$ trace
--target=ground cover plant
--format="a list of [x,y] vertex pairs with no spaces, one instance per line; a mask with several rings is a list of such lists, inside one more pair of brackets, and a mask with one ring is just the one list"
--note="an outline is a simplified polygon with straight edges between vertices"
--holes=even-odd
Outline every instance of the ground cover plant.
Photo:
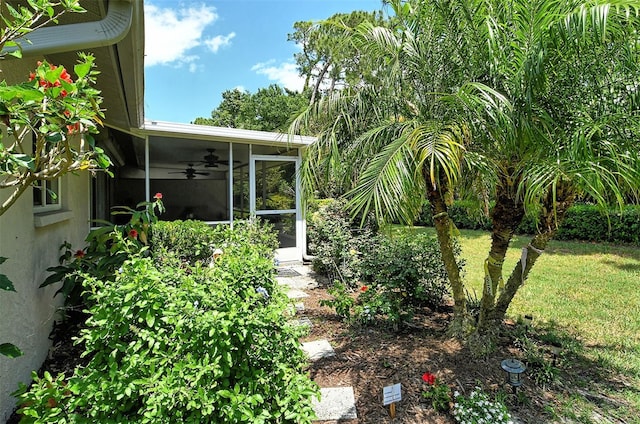
[[[163,239],[154,257],[146,246],[130,254],[113,276],[81,274],[88,305],[88,318],[77,341],[82,347],[82,356],[87,360],[69,374],[44,372],[39,376],[34,373],[34,384],[30,387],[24,386],[17,392],[21,422],[48,423],[52,422],[227,423],[304,423],[312,420],[311,399],[318,391],[305,372],[306,358],[300,349],[299,340],[303,330],[288,321],[289,304],[274,278],[273,255],[274,236],[269,226],[253,223],[236,223],[235,228],[200,228],[221,252],[210,249],[208,257],[190,262],[180,255],[171,253],[171,246],[186,246],[185,241]],[[178,223],[165,226],[176,230],[178,234],[190,234],[194,223]],[[123,241],[125,247],[139,241],[140,233],[131,229]],[[147,229],[153,245],[154,220]],[[160,202],[160,195],[147,209]]]

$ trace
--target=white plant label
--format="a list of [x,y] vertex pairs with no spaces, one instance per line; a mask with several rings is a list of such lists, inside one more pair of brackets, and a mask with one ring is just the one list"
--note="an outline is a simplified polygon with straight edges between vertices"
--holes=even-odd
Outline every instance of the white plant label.
[[383,407],[393,403],[399,402],[401,399],[401,383],[394,384],[396,385],[388,386],[383,388]]

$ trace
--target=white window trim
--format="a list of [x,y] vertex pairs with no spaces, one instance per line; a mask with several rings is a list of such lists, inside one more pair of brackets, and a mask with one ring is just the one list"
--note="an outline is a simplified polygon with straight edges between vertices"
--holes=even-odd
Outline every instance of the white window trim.
[[[57,180],[58,187],[56,192],[57,198],[57,203],[53,204],[46,204],[47,193],[46,189],[41,189],[33,188],[34,192],[39,191],[40,193],[42,205],[33,205],[33,212],[36,214],[45,213],[54,211],[58,211],[62,209],[62,178],[58,177]],[[40,181],[46,185],[46,181]]]

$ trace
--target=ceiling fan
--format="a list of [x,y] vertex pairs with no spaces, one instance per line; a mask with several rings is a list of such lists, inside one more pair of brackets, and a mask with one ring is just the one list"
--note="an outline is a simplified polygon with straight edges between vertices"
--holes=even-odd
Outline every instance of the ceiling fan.
[[194,164],[190,163],[189,163],[187,167],[187,168],[182,171],[169,172],[169,174],[176,174],[180,173],[185,175],[187,179],[194,179],[198,175],[207,176],[211,174],[209,172],[205,172],[199,171],[194,168]]
[[[198,162],[204,164],[205,168],[217,168],[219,164],[225,165],[229,165],[229,160],[220,160],[219,156],[215,154],[216,149],[212,148],[206,149],[208,153],[202,158],[204,159]],[[238,163],[241,161],[234,161],[234,163]]]

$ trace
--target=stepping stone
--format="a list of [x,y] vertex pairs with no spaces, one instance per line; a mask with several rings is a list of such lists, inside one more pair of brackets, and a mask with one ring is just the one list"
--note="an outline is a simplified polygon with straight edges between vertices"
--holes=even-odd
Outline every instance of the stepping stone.
[[308,356],[311,361],[315,361],[324,358],[335,356],[335,351],[327,340],[319,340],[310,342],[302,343],[302,348]]
[[301,290],[295,289],[290,289],[287,293],[288,298],[291,299],[299,299],[303,298],[308,297],[308,294]]
[[308,326],[310,329],[313,325],[309,318],[305,317],[303,317],[301,318],[293,321],[294,325],[304,326]]
[[295,305],[296,312],[300,313],[304,311],[305,309],[304,303],[300,302],[301,303],[295,303],[294,307]]
[[357,418],[354,393],[352,387],[338,387],[336,388],[321,388],[321,399],[319,402],[315,397],[312,401],[314,410],[317,416],[317,420],[322,421],[330,420],[351,419]]

